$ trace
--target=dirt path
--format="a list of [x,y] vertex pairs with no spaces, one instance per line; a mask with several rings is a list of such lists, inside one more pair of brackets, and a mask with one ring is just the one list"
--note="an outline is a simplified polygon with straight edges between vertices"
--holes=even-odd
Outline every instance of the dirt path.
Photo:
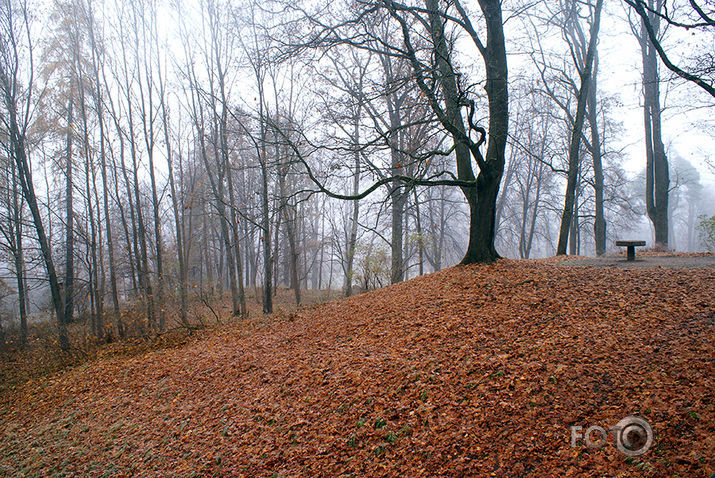
[[608,256],[597,258],[572,258],[561,261],[558,265],[569,266],[614,267],[630,269],[651,268],[715,268],[715,256],[711,255],[664,255],[640,254],[636,253],[636,260],[631,262],[626,261],[625,255],[612,256]]

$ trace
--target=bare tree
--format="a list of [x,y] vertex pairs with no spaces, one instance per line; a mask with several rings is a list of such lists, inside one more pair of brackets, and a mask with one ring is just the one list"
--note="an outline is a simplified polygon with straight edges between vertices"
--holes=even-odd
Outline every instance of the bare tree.
[[[660,99],[660,78],[656,53],[657,49],[651,35],[657,43],[661,19],[660,14],[664,6],[664,0],[648,0],[648,12],[645,17],[641,16],[640,29],[635,26],[631,27],[641,46],[643,72],[643,87],[646,163],[646,188],[645,192],[646,210],[655,230],[655,242],[663,247],[668,248],[668,206],[669,168],[662,137],[661,108]],[[639,15],[643,8],[643,4],[637,3]]]
[[[68,351],[70,347],[64,316],[64,305],[50,246],[45,230],[32,178],[32,172],[27,150],[27,133],[31,117],[33,82],[33,49],[27,4],[23,2],[16,4],[10,0],[4,0],[0,6],[0,27],[2,31],[0,38],[0,92],[5,110],[1,120],[9,136],[10,154],[16,166],[22,193],[30,210],[48,277],[53,306],[57,321],[60,350]],[[26,76],[26,84],[21,84],[21,77]],[[28,70],[21,72],[21,65]]]
[[[715,98],[715,88],[712,83],[715,79],[713,64],[713,51],[702,51],[700,57],[696,56],[693,67],[688,71],[672,62],[661,43],[660,28],[660,23],[664,21],[671,25],[689,30],[699,30],[711,32],[715,26],[715,13],[712,2],[705,1],[703,6],[699,0],[690,0],[679,8],[667,9],[667,0],[623,0],[640,16],[641,30],[637,35],[642,46],[645,41],[652,52],[648,53],[650,61],[654,61],[656,53],[666,67],[680,77],[697,85]],[[675,17],[674,11],[685,11],[685,18],[681,20]]]
[[578,2],[570,2],[567,7],[564,38],[570,38],[569,46],[579,71],[580,83],[577,94],[577,108],[575,113],[569,146],[569,156],[567,186],[557,249],[557,255],[565,255],[574,211],[575,195],[579,171],[579,154],[589,92],[592,83],[593,69],[603,1],[597,0],[595,6],[592,7],[592,16],[588,41],[586,39],[578,17]]

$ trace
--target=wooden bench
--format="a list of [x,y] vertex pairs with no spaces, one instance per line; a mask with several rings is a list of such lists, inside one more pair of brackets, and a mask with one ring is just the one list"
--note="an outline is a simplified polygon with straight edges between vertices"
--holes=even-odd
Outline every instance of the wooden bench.
[[638,240],[619,240],[614,243],[618,246],[623,246],[627,247],[627,261],[635,261],[635,247],[642,246],[646,246],[646,241]]

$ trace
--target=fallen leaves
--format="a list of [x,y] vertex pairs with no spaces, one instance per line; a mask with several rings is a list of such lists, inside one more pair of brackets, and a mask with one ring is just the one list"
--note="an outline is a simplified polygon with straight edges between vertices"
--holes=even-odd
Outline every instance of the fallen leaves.
[[[2,406],[0,473],[114,475],[335,476],[342,474],[420,476],[644,476],[708,476],[712,471],[713,338],[715,274],[712,270],[658,269],[629,270],[563,267],[548,262],[503,260],[491,265],[454,268],[356,297],[280,317],[260,328],[228,326],[210,337],[183,347],[134,357],[104,360],[19,387],[4,398]],[[644,456],[629,461],[611,445],[597,450],[569,446],[569,425],[613,425],[630,413],[644,416],[655,429],[656,445]]]

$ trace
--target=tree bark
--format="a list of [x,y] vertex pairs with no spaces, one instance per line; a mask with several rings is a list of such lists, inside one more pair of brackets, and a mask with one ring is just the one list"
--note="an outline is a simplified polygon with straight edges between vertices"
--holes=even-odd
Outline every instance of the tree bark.
[[598,58],[596,55],[595,62],[594,71],[592,79],[592,86],[589,90],[587,109],[591,133],[591,141],[594,175],[595,210],[594,229],[594,238],[596,255],[600,256],[604,254],[606,249],[606,223],[604,213],[604,180],[601,149],[602,149],[601,141],[598,124],[597,105],[597,88]]
[[99,74],[99,55],[94,32],[94,20],[91,1],[87,3],[88,13],[89,38],[91,43],[92,53],[92,59],[95,87],[95,105],[100,133],[100,162],[103,190],[103,196],[104,216],[106,232],[109,262],[110,288],[114,313],[119,336],[123,335],[121,319],[119,313],[119,307],[116,272],[116,266],[114,252],[114,247],[109,206],[109,193],[106,162],[106,156],[105,141],[106,137],[103,110],[102,92]]
[[70,345],[64,315],[64,305],[52,255],[52,251],[46,235],[33,185],[30,164],[27,157],[24,134],[18,123],[16,98],[10,93],[18,90],[10,85],[11,81],[4,69],[0,67],[0,82],[7,112],[8,131],[13,159],[16,165],[21,188],[31,213],[48,276],[53,308],[55,312],[58,329],[58,340],[61,351],[69,351]]
[[[639,40],[642,53],[643,75],[644,115],[646,152],[646,208],[648,216],[653,225],[655,232],[655,244],[665,248],[668,248],[668,206],[669,166],[662,139],[661,114],[658,65],[655,49],[646,30],[645,20],[641,19],[641,30]],[[660,21],[658,16],[654,13],[649,13],[650,23],[656,35],[658,34]],[[649,8],[659,13],[662,9],[662,1],[658,0],[657,6],[653,0],[648,0]]]
[[[356,251],[357,245],[358,221],[359,217],[359,201],[353,199],[350,218],[350,227],[347,239],[346,248],[346,266],[345,289],[345,295],[348,297],[352,295],[353,291],[354,259]],[[361,169],[360,162],[360,120],[362,108],[359,106],[353,118],[353,136],[352,141],[355,148],[354,154],[354,164],[352,188],[352,194],[357,195],[359,191]]]
[[[597,0],[594,12],[594,18],[591,26],[588,47],[582,71],[580,71],[580,84],[577,99],[577,108],[569,145],[569,158],[567,184],[556,255],[565,255],[574,211],[575,195],[579,171],[579,157],[581,140],[589,89],[591,84],[591,79],[599,29],[603,0]],[[575,26],[580,25],[576,19]]]
[[65,229],[66,233],[65,264],[64,305],[65,321],[70,324],[73,320],[73,314],[74,306],[73,302],[74,294],[74,240],[73,175],[72,145],[73,139],[73,103],[72,96],[74,73],[70,78],[70,97],[67,103],[67,128],[65,152],[66,158],[66,168],[65,173],[66,177],[65,198],[66,208]]
[[27,318],[28,312],[26,279],[23,242],[22,213],[22,203],[19,196],[18,185],[17,170],[13,162],[10,165],[11,172],[12,196],[12,210],[9,218],[9,235],[14,262],[17,285],[18,300],[20,320],[20,344],[24,347],[27,343],[28,329]]

